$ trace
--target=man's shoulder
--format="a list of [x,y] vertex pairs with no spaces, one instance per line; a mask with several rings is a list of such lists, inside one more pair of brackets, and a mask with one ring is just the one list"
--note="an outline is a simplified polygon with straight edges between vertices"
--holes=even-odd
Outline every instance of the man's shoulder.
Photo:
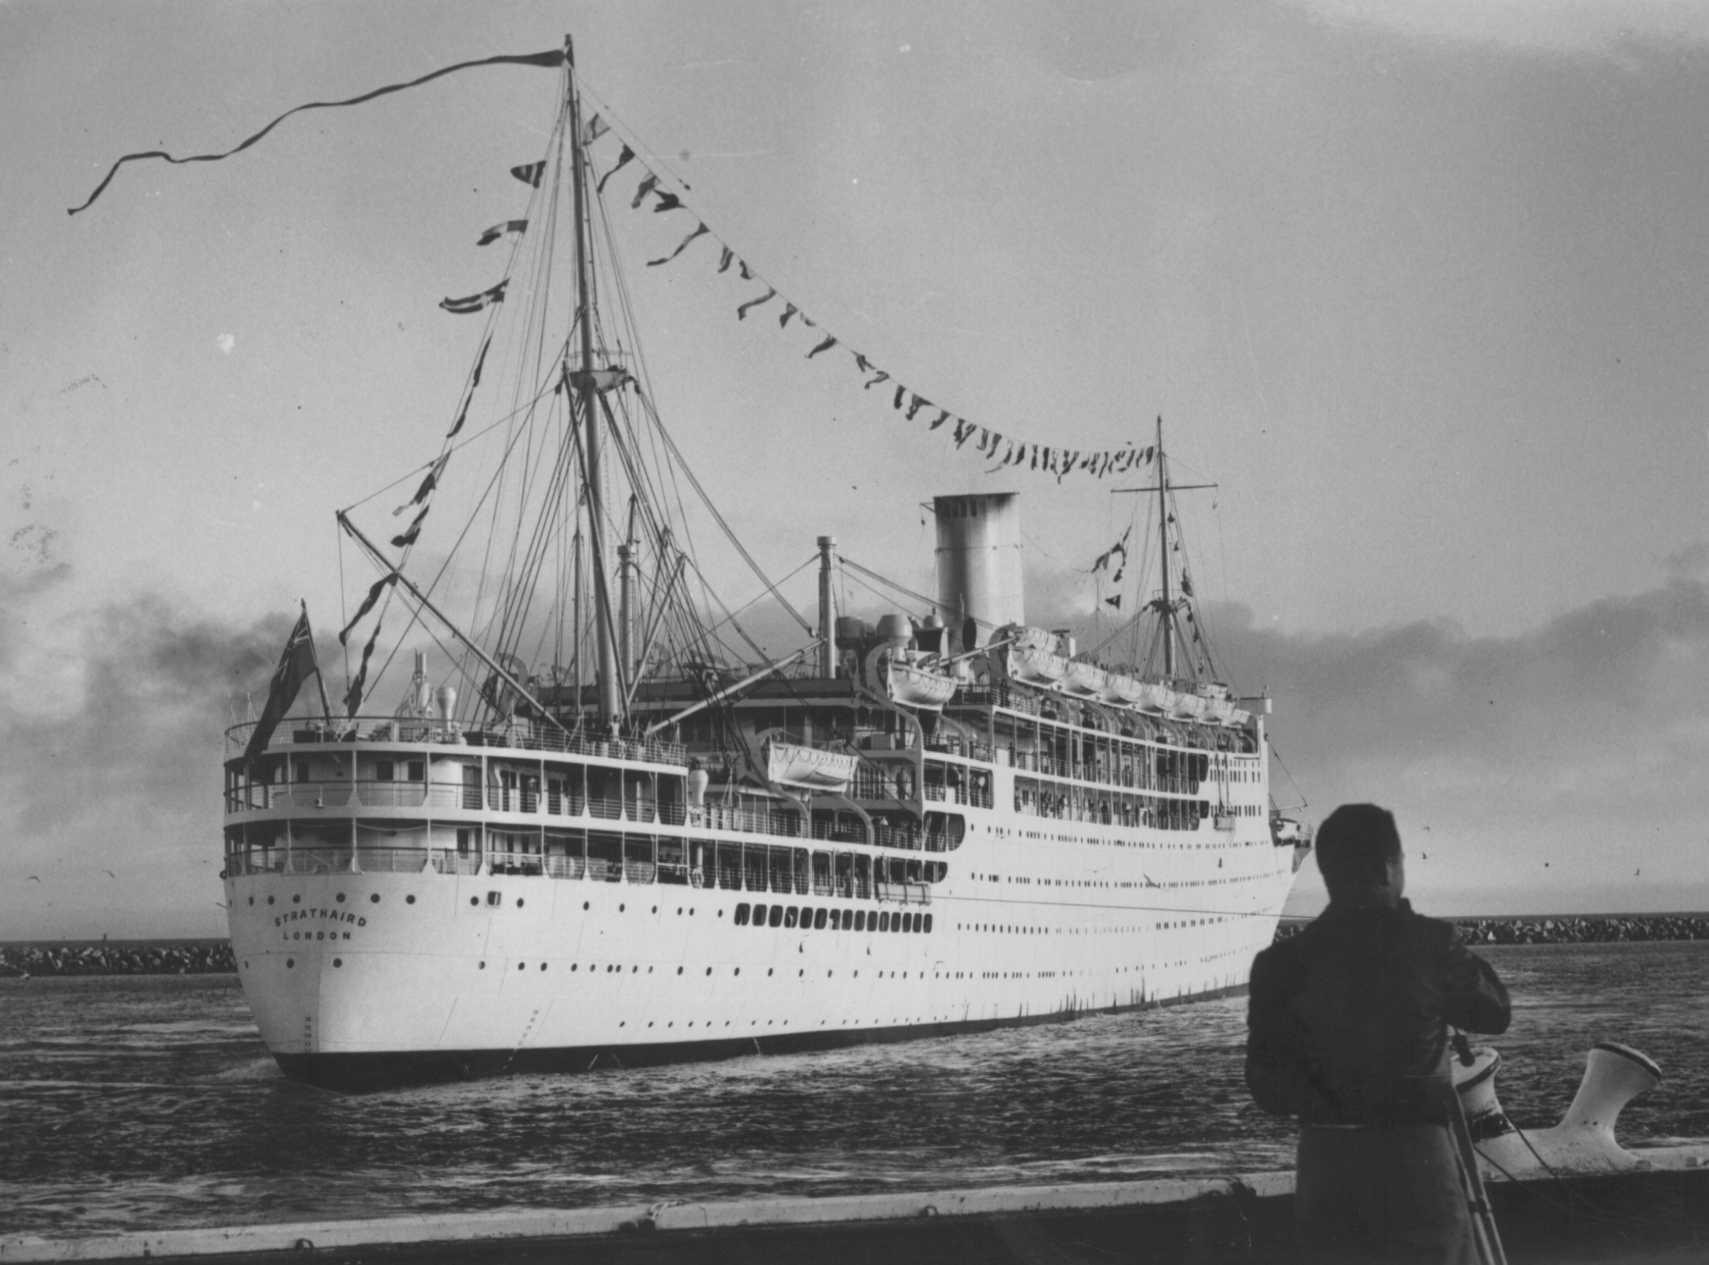
[[1253,961],[1252,972],[1253,977],[1274,978],[1296,967],[1307,950],[1306,930],[1282,940],[1276,941],[1256,954]]
[[1445,952],[1460,943],[1460,934],[1456,925],[1450,921],[1419,914],[1408,905],[1404,911],[1408,936],[1418,945]]

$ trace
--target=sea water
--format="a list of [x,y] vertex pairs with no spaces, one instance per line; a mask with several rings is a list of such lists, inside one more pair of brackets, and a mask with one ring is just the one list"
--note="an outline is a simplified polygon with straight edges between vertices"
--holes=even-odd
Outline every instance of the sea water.
[[[553,1208],[777,1195],[792,1196],[1247,1173],[1292,1166],[1292,1126],[1254,1108],[1242,1086],[1244,998],[953,1038],[579,1076],[526,1076],[347,1097],[285,1081],[259,1042],[235,976],[59,978],[0,981],[0,1232],[54,1235],[520,1207]],[[1663,1085],[1635,1101],[1619,1119],[1622,1142],[1709,1136],[1709,943],[1660,943],[1493,948],[1485,951],[1514,994],[1513,1028],[1493,1042],[1504,1058],[1497,1093],[1521,1128],[1555,1124],[1576,1089],[1590,1044],[1613,1039],[1643,1050],[1664,1068]]]

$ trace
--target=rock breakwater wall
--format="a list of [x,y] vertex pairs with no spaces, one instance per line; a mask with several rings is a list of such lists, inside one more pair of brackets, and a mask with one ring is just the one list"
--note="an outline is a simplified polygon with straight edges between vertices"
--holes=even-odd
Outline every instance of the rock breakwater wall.
[[[1600,915],[1572,915],[1484,918],[1451,918],[1469,945],[1512,945],[1709,940],[1709,914]],[[1289,920],[1278,926],[1277,939],[1284,939],[1304,928],[1309,919]]]
[[0,945],[0,977],[107,975],[183,975],[229,973],[236,970],[229,942],[222,939],[185,941],[18,943]]

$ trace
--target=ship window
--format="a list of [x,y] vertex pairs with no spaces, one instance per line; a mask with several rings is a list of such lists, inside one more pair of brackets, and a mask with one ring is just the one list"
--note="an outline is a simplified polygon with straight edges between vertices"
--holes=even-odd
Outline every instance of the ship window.
[[785,908],[783,925],[787,928],[793,928],[797,926],[799,914],[798,907],[790,906]]
[[778,927],[782,924],[784,912],[784,907],[780,905],[774,905],[770,907],[769,920],[769,926],[774,928]]
[[376,780],[383,781],[393,780],[394,774],[394,767],[392,761],[377,761],[375,767],[375,774]]
[[412,781],[422,781],[425,777],[425,763],[420,760],[413,760],[408,762],[407,769],[407,776]]
[[881,933],[889,930],[890,915],[886,910],[879,913],[878,929]]
[[749,920],[750,907],[748,903],[742,902],[736,906],[734,917],[734,921],[735,925],[747,925]]
[[815,930],[825,929],[827,922],[827,911],[822,908],[814,911],[813,926]]
[[754,925],[759,926],[764,926],[766,918],[767,906],[763,904],[758,904],[754,905],[753,920]]
[[854,920],[854,928],[857,932],[865,930],[866,914],[865,910],[855,911]]
[[294,772],[296,781],[300,783],[308,782],[309,776],[309,770],[307,762],[295,764]]
[[933,916],[928,913],[924,915],[924,931],[928,933],[932,932],[933,920]]

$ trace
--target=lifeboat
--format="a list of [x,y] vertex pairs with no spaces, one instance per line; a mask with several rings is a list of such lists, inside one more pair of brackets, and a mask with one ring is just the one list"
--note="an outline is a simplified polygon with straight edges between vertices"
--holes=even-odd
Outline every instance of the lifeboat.
[[1107,691],[1108,673],[1096,664],[1080,661],[1070,661],[1063,684],[1063,688],[1074,693],[1091,697],[1103,697]]
[[893,700],[906,706],[936,710],[944,706],[955,693],[958,683],[954,677],[899,657],[892,657],[888,664],[886,681],[889,695]]
[[1166,714],[1170,712],[1175,698],[1175,692],[1167,686],[1157,682],[1147,682],[1142,684],[1139,705],[1145,711],[1157,714]]
[[1008,667],[1010,676],[1014,679],[1035,684],[1054,686],[1062,682],[1069,669],[1069,660],[1047,649],[1016,644],[1008,648]]
[[1107,671],[1105,679],[1105,697],[1107,701],[1130,706],[1139,704],[1143,698],[1145,686],[1142,682],[1127,674]]
[[1172,692],[1173,696],[1169,706],[1169,714],[1177,719],[1196,720],[1204,716],[1207,701],[1195,693]]
[[1202,719],[1210,723],[1227,724],[1235,711],[1234,703],[1229,696],[1229,689],[1225,684],[1217,682],[1199,684],[1195,692],[1198,697],[1203,700]]
[[813,790],[844,792],[853,781],[858,759],[853,753],[835,751],[771,738],[764,744],[768,779],[774,783]]

